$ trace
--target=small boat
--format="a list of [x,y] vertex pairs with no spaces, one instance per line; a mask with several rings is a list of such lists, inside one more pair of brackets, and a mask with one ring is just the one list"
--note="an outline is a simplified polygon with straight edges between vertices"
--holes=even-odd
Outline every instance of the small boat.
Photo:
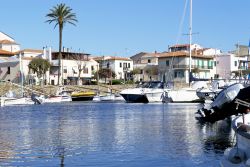
[[49,96],[41,95],[39,96],[33,93],[31,96],[31,99],[36,103],[34,104],[50,103],[68,102],[72,101],[71,95],[70,95],[72,91],[68,91],[63,87],[59,87],[55,95]]
[[225,88],[226,88],[226,85],[224,81],[222,80],[214,80],[213,82],[212,80],[211,86],[208,88],[203,87],[198,89],[197,89],[196,93],[199,98],[205,101],[206,100],[214,100],[215,98],[219,93],[220,92]]
[[242,105],[245,109],[245,115],[243,112],[242,115],[235,118],[232,123],[232,127],[235,132],[236,140],[236,144],[234,147],[228,148],[225,150],[224,155],[220,163],[221,167],[249,167],[250,165],[250,112],[249,114],[250,105],[249,101],[245,101],[238,99],[236,101],[237,105]]
[[34,101],[30,100],[32,99],[27,97],[16,98],[12,97],[14,98],[8,97],[0,97],[0,105],[1,107],[6,106],[22,105],[29,105],[34,104]]
[[95,92],[91,91],[82,91],[78,92],[72,92],[71,97],[73,102],[74,101],[92,101],[94,97],[96,94]]
[[29,105],[34,104],[34,101],[30,100],[32,99],[28,97],[16,97],[16,96],[12,91],[8,91],[5,95],[5,96],[0,97],[0,105],[1,107],[6,106],[21,105]]

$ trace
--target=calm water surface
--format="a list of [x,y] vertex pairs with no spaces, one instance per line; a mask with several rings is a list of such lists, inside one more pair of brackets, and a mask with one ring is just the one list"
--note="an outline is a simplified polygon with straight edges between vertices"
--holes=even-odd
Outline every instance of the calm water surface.
[[218,166],[224,150],[229,147],[233,139],[233,135],[230,126],[227,122],[219,122],[215,124],[200,124],[194,119],[194,114],[200,106],[199,104],[143,104],[121,103],[85,103],[80,103],[48,104],[44,105],[5,107],[0,108],[0,166],[63,166],[120,167],[154,167],[168,167],[199,166],[203,167]]

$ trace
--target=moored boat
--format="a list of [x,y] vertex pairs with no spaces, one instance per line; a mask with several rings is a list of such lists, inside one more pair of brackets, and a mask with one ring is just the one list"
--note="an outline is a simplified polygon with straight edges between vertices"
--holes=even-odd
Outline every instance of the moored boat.
[[34,101],[31,100],[31,98],[25,97],[18,98],[10,97],[0,97],[0,106],[7,106],[22,105],[29,105],[34,104]]
[[142,84],[140,84],[135,88],[121,90],[120,95],[127,101],[125,102],[137,103],[141,103],[158,102],[162,102],[163,100],[163,95],[169,90],[165,84],[163,82],[159,81],[153,81],[149,82],[146,82]]
[[83,91],[79,92],[72,92],[71,97],[73,102],[74,101],[92,101],[94,97],[96,94],[95,92],[91,91]]

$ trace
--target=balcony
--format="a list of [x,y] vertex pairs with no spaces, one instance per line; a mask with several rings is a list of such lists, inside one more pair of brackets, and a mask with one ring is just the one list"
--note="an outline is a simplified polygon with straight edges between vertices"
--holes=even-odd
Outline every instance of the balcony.
[[59,66],[59,61],[57,60],[52,60],[51,63],[52,66]]
[[[192,65],[191,67],[192,69],[196,68],[205,70],[212,69],[213,69],[213,66],[204,66]],[[176,69],[189,69],[189,65],[173,65],[173,68]]]

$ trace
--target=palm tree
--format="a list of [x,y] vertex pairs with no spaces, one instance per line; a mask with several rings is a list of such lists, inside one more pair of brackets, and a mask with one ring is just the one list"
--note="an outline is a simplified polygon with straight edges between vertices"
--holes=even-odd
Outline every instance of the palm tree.
[[61,68],[61,64],[62,52],[61,54],[62,46],[62,33],[64,25],[67,23],[74,25],[75,25],[75,21],[76,23],[77,21],[75,13],[72,13],[72,9],[64,4],[65,3],[60,3],[62,4],[58,4],[51,9],[50,8],[50,13],[49,13],[45,16],[49,19],[45,22],[48,22],[49,24],[53,22],[55,23],[55,26],[54,29],[57,25],[59,28],[59,61],[58,78],[58,86],[60,83]]

